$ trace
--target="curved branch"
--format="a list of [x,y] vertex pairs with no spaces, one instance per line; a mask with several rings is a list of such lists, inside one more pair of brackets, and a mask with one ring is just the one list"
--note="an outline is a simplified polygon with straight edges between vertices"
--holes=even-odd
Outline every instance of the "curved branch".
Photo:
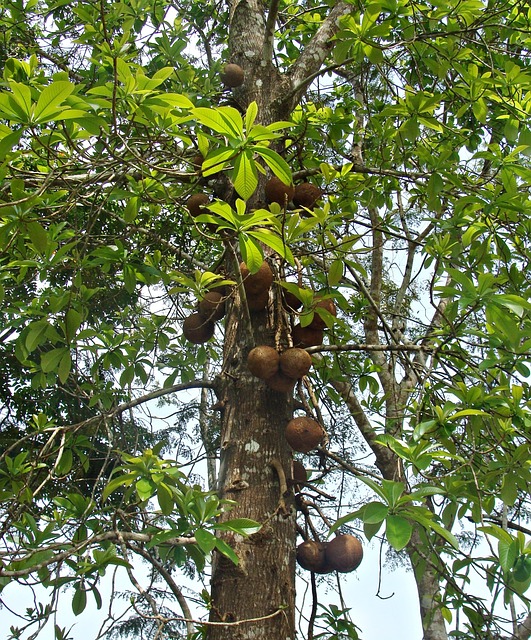
[[263,55],[262,61],[266,64],[270,64],[273,56],[275,27],[278,15],[280,0],[272,0],[269,9],[266,21],[265,32],[265,37]]
[[400,466],[398,457],[389,449],[375,442],[378,435],[375,429],[371,424],[358,400],[350,383],[336,380],[330,380],[332,386],[340,395],[343,399],[362,436],[373,452],[376,458],[376,464],[385,479],[395,479],[400,476]]
[[[52,557],[37,563],[33,566],[22,569],[14,570],[10,570],[0,567],[0,577],[18,578],[19,577],[27,576],[48,566],[59,563],[73,555],[77,555],[92,545],[107,541],[120,542],[121,540],[148,543],[152,540],[155,534],[146,534],[122,531],[109,531],[88,538],[81,543],[73,546],[71,548],[56,554]],[[196,544],[196,537],[176,537],[165,541],[165,544],[172,546],[180,546]],[[32,552],[22,557],[18,557],[12,560],[18,562],[28,562],[36,553],[42,553],[43,548],[39,548]],[[9,558],[10,552],[1,552],[0,558]],[[60,544],[59,547],[64,547],[64,544]]]
[[144,549],[135,545],[130,545],[130,548],[147,560],[164,579],[174,595],[181,608],[186,625],[188,635],[191,637],[196,631],[192,622],[191,621],[192,615],[186,599],[181,590],[171,575],[162,564],[158,562],[155,558]]
[[[103,419],[114,417],[130,409],[160,397],[185,390],[197,388],[210,388],[216,392],[218,387],[215,382],[208,380],[197,380],[187,383],[180,383],[167,388],[158,389],[133,400],[121,404],[107,412],[102,412],[97,415],[75,424],[50,427],[39,431],[40,434],[57,433],[63,430],[75,431],[90,426]],[[13,450],[19,447],[25,441],[32,439],[36,433],[29,433],[17,440],[0,455],[0,461]]]
[[354,11],[354,6],[345,2],[339,2],[332,9],[311,40],[306,46],[291,69],[289,75],[292,91],[281,99],[283,103],[297,103],[306,88],[318,73],[322,65],[332,48],[332,38],[339,29],[339,21],[342,16]]

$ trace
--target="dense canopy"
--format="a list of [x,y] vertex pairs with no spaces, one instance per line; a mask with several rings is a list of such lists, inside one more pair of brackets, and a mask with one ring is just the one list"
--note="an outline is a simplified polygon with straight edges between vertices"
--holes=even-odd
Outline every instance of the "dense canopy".
[[[331,593],[358,565],[364,550],[384,545],[387,565],[406,564],[414,572],[424,640],[530,638],[531,533],[529,496],[531,455],[531,8],[525,0],[355,0],[97,1],[2,0],[0,18],[0,506],[0,609],[15,594],[37,589],[34,608],[21,610],[8,638],[72,638],[61,611],[101,616],[99,638],[247,640],[278,638],[371,639],[370,630],[357,627],[355,604]],[[103,604],[100,589],[117,574],[116,589],[128,595]],[[301,543],[315,555],[297,565]],[[258,364],[247,357],[255,347],[264,355]],[[198,589],[182,588],[182,575]]]

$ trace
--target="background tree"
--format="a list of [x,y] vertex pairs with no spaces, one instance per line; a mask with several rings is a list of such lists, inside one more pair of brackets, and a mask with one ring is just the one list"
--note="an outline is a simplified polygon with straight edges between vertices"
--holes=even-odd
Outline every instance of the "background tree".
[[[156,638],[294,638],[296,633],[295,552],[301,541],[354,533],[365,541],[378,537],[409,562],[415,575],[425,639],[526,637],[531,626],[526,595],[531,579],[528,511],[530,448],[530,251],[529,6],[516,0],[416,2],[405,0],[330,3],[236,0],[228,3],[3,2],[1,19],[3,75],[0,97],[2,360],[1,548],[0,584],[48,588],[52,601],[32,610],[11,637],[38,637],[66,592],[75,614],[82,614],[90,597],[101,608],[100,582],[115,564],[123,570],[134,593],[128,617],[117,619],[109,612],[100,634]],[[310,572],[313,600],[306,637],[357,638],[359,633],[343,606],[318,610],[317,588],[328,579]],[[211,592],[202,594],[210,619],[198,625],[176,574],[206,576],[211,558]],[[284,436],[292,416],[311,418],[327,429],[308,445]],[[303,376],[275,363],[294,344],[312,354],[312,370]],[[266,381],[250,372],[247,358],[255,346],[269,346]],[[294,482],[293,449],[313,471],[310,482]],[[150,568],[150,580],[144,585],[135,572],[140,559]],[[492,595],[475,591],[474,574]],[[56,638],[69,635],[56,621]]]

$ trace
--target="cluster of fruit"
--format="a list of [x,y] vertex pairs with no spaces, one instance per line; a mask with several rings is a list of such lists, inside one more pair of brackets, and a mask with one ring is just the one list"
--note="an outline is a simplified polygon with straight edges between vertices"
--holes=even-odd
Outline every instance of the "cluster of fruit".
[[225,314],[225,304],[227,297],[224,289],[221,291],[214,290],[208,291],[200,301],[198,305],[197,311],[188,316],[184,321],[183,326],[183,334],[188,341],[194,344],[201,344],[206,342],[214,335],[215,327],[215,322],[222,319]]
[[[329,298],[316,296],[311,311],[313,315],[311,322],[303,325],[299,322],[293,327],[292,334],[293,347],[280,352],[272,346],[261,345],[254,348],[248,353],[247,366],[253,375],[265,381],[267,386],[276,392],[291,393],[297,381],[308,374],[313,360],[305,348],[322,344],[327,325],[325,319],[327,314],[336,316],[335,303]],[[363,558],[363,549],[359,540],[354,536],[348,534],[337,536],[329,542],[307,540],[297,547],[297,561],[302,568],[322,574],[334,571],[349,572],[357,568]],[[214,335],[215,323],[225,316],[225,302],[231,293],[225,288],[207,292],[199,302],[197,310],[184,320],[183,334],[192,343],[199,344],[207,341]],[[285,184],[277,177],[271,177],[265,185],[265,197],[268,204],[276,203],[286,209],[291,202],[300,211],[312,210],[323,195],[321,190],[312,183],[304,182],[295,186]],[[268,261],[264,261],[256,273],[251,273],[244,262],[240,263],[239,268],[249,311],[256,312],[266,309],[274,277]],[[285,430],[285,437],[290,447],[296,452],[309,453],[324,441],[325,430],[318,422],[305,415],[289,420]],[[227,87],[234,88],[241,86],[246,78],[243,69],[238,65],[229,62],[224,68],[221,75],[222,81]],[[205,211],[210,199],[205,193],[196,193],[189,197],[186,203],[190,216],[195,219]],[[307,471],[301,462],[294,459],[292,473],[293,486],[297,493],[308,479]],[[282,295],[283,304],[290,313],[297,313],[303,304],[299,298],[284,289]],[[204,158],[198,154],[192,163],[199,172]],[[320,309],[325,311],[321,316]]]
[[317,573],[324,574],[336,571],[344,573],[350,572],[356,569],[361,563],[363,556],[363,548],[359,539],[353,535],[347,534],[338,535],[329,542],[324,542],[308,540],[300,544],[297,548],[297,552],[296,556],[298,564],[305,569]]

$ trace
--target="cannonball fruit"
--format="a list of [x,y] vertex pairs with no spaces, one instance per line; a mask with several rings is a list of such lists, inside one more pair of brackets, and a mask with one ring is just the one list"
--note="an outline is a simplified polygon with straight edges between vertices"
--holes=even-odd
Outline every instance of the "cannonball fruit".
[[252,295],[247,293],[247,302],[249,311],[260,311],[266,308],[268,304],[269,300],[269,291],[267,288],[266,290]]
[[278,177],[274,176],[268,180],[265,186],[265,196],[268,203],[277,203],[282,206],[285,206],[293,197],[295,190],[293,186],[283,183]]
[[303,327],[298,323],[293,329],[292,336],[293,343],[295,347],[305,348],[313,346],[317,346],[323,343],[324,334],[322,329],[316,329],[309,326]]
[[257,377],[265,380],[272,377],[278,372],[279,366],[279,361],[280,357],[277,351],[272,346],[262,345],[254,348],[249,352],[247,360],[247,365],[250,372]]
[[325,543],[309,540],[298,545],[296,555],[297,562],[304,569],[317,573],[327,573],[330,571],[326,564],[326,555],[325,553],[326,547]]
[[328,573],[335,571],[346,573],[355,570],[361,563],[363,556],[363,548],[360,541],[356,537],[349,534],[336,536],[332,541],[326,542],[306,541],[298,546],[296,556],[298,564],[303,568],[316,573]]
[[296,492],[300,491],[300,485],[297,483],[304,483],[308,481],[308,475],[306,470],[304,466],[301,462],[297,460],[293,460],[292,473],[292,478],[294,482],[294,489]]
[[201,153],[197,153],[193,158],[192,161],[192,165],[194,169],[196,172],[200,172],[202,168],[202,165],[204,161],[204,157]]
[[290,348],[283,352],[280,357],[280,369],[282,373],[291,378],[299,379],[306,375],[310,370],[312,362],[311,356],[303,349],[299,348]]
[[209,197],[205,194],[195,194],[189,197],[186,203],[186,205],[191,216],[195,218],[196,217],[203,213],[208,213],[208,211],[204,210],[204,206],[209,203]]
[[225,313],[225,300],[222,294],[217,291],[208,291],[200,302],[198,312],[204,319],[212,321],[217,321],[224,317]]
[[305,207],[309,209],[313,209],[317,201],[321,198],[322,194],[321,190],[316,186],[306,182],[301,184],[296,185],[293,197],[293,202],[296,207]]
[[292,392],[296,384],[296,380],[292,378],[286,376],[280,371],[275,374],[266,380],[266,385],[273,390],[282,393],[288,393]]
[[256,273],[252,275],[244,262],[240,263],[240,269],[245,290],[247,294],[253,296],[268,290],[273,282],[273,274],[267,261],[263,261],[263,262],[259,269]]
[[223,84],[231,88],[239,87],[243,84],[245,75],[243,69],[238,65],[234,63],[227,63],[224,67],[220,75]]
[[[318,301],[314,306],[314,309],[321,308],[325,310],[333,316],[335,317],[337,315],[337,311],[333,299],[327,298]],[[327,326],[325,322],[321,316],[315,311],[312,321],[309,326],[313,329],[317,329],[324,330]]]
[[303,453],[307,453],[321,443],[325,435],[322,426],[314,420],[308,417],[298,417],[291,420],[286,427],[285,436],[288,443],[293,450]]
[[344,573],[350,572],[356,569],[361,563],[363,556],[363,548],[361,543],[357,537],[349,534],[339,535],[327,543],[325,553],[326,561],[326,565],[332,570]]
[[198,313],[193,313],[184,320],[183,327],[183,334],[188,341],[197,344],[206,343],[214,334],[215,326],[213,322],[206,320]]
[[302,301],[298,299],[295,295],[290,292],[286,290],[283,290],[282,295],[282,301],[285,308],[289,311],[293,310],[297,310],[303,305]]

